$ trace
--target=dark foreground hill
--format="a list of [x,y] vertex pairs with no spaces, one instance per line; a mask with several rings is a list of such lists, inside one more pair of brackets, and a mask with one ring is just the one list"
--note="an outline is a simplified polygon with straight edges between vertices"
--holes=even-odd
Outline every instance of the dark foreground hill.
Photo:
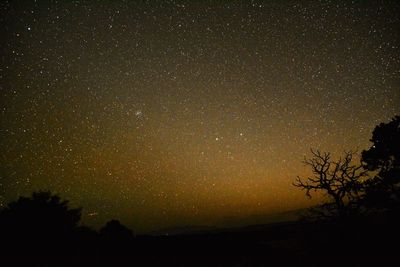
[[399,260],[397,255],[399,235],[399,221],[395,214],[383,214],[378,216],[360,218],[338,222],[294,222],[252,226],[197,234],[185,234],[170,236],[131,236],[119,231],[98,234],[87,229],[82,229],[81,233],[61,244],[55,239],[53,244],[45,244],[38,240],[34,240],[30,243],[24,243],[3,249],[1,258],[2,266],[399,266]]

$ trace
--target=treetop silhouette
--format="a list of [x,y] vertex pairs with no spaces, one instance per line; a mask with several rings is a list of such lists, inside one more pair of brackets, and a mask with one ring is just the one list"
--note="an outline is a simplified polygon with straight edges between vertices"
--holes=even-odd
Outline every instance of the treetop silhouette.
[[365,169],[375,172],[377,174],[369,180],[366,187],[366,193],[364,203],[369,208],[387,209],[398,208],[400,204],[400,116],[396,116],[388,123],[380,123],[374,130],[370,140],[373,144],[369,149],[362,152],[362,162]]
[[355,153],[346,151],[344,157],[336,161],[331,159],[331,154],[318,151],[311,150],[312,157],[304,160],[305,165],[310,166],[313,176],[305,179],[297,178],[293,185],[306,191],[306,196],[311,197],[311,191],[319,191],[325,193],[329,200],[318,207],[311,209],[311,218],[333,218],[331,217],[341,218],[366,212],[398,209],[400,206],[400,116],[396,116],[388,123],[381,123],[374,129],[371,141],[374,144],[367,150],[362,151],[360,164],[356,164],[352,163]]
[[69,231],[76,228],[81,218],[81,209],[77,208],[73,209],[68,207],[69,201],[63,200],[57,195],[53,195],[47,191],[43,191],[41,192],[34,192],[31,197],[21,197],[17,200],[10,203],[0,212],[1,219],[3,224],[7,224],[7,227],[21,227],[20,231],[23,229],[27,229],[39,231],[43,230],[47,232],[52,231]]

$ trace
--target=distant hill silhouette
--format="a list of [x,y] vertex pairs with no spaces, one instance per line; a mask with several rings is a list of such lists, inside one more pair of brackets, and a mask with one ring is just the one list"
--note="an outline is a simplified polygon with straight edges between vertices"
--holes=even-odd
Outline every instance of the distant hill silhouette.
[[241,228],[256,225],[266,225],[280,223],[284,223],[296,221],[300,219],[303,214],[307,212],[306,208],[287,211],[269,214],[259,214],[248,216],[238,217],[225,217],[220,225],[216,226],[202,225],[175,226],[152,231],[146,234],[155,236],[160,235],[171,235],[190,234],[213,233],[222,232]]
[[218,231],[220,228],[212,226],[199,226],[193,225],[195,226],[181,226],[164,228],[150,232],[149,235],[157,236],[159,235],[163,236],[167,236],[185,234],[197,234],[213,232]]
[[248,225],[277,223],[282,222],[295,221],[301,218],[303,214],[307,211],[307,208],[298,209],[281,212],[274,213],[260,214],[251,215],[247,216],[225,217],[223,221],[223,225],[230,227],[240,227]]

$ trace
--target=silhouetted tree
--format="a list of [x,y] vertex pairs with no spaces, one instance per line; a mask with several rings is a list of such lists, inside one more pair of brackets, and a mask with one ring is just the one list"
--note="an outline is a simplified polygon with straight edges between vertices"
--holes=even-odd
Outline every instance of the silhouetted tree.
[[100,229],[100,235],[104,238],[109,241],[115,241],[119,242],[120,241],[125,242],[123,241],[128,241],[133,238],[133,234],[132,231],[123,225],[117,220],[110,220],[112,221],[108,221],[104,227]]
[[105,226],[100,229],[100,237],[103,242],[102,261],[105,266],[119,265],[123,266],[123,262],[128,262],[131,258],[133,254],[133,235],[132,231],[123,225],[117,220],[112,220],[107,222]]
[[369,149],[362,152],[362,162],[365,169],[375,172],[377,174],[366,183],[365,205],[370,208],[389,209],[396,207],[398,208],[400,203],[400,116],[396,116],[388,123],[382,123],[375,127],[370,141],[374,144]]
[[[0,211],[0,232],[2,243],[8,251],[7,255],[13,262],[24,261],[35,263],[54,265],[54,262],[70,256],[66,250],[69,246],[70,242],[75,238],[81,215],[81,209],[72,209],[68,207],[68,201],[62,200],[58,195],[53,195],[49,192],[34,192],[31,197],[21,197],[17,200],[10,203]],[[19,257],[15,255],[25,255]]]
[[81,217],[81,208],[69,209],[67,200],[63,200],[57,195],[53,195],[49,192],[34,192],[31,197],[21,197],[16,201],[10,203],[2,210],[0,214],[3,224],[10,224],[6,226],[13,227],[20,227],[21,229],[28,229],[40,234],[41,231],[59,233],[64,233],[72,230],[76,228]]
[[319,219],[322,218],[331,218],[336,217],[343,218],[360,212],[360,204],[359,199],[363,192],[363,181],[367,176],[367,171],[362,168],[362,165],[355,165],[352,163],[354,155],[352,152],[346,152],[343,158],[340,158],[336,161],[331,159],[331,154],[318,151],[310,150],[313,156],[304,160],[304,165],[311,167],[313,176],[309,177],[304,180],[298,176],[293,185],[306,191],[306,195],[311,198],[311,191],[319,191],[325,194],[329,200],[318,207],[311,209],[311,217]]

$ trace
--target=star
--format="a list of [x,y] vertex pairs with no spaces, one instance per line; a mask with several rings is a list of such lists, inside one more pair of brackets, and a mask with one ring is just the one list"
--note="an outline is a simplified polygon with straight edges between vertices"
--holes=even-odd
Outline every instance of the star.
[[[40,189],[57,192],[86,211],[94,211],[99,214],[87,222],[96,228],[109,219],[120,219],[139,232],[180,224],[207,224],[239,215],[250,216],[306,207],[311,204],[292,185],[292,179],[305,172],[302,160],[311,147],[326,150],[338,157],[342,151],[367,149],[373,127],[400,113],[398,82],[400,75],[399,6],[396,1],[378,1],[359,4],[348,1],[330,1],[290,4],[285,1],[241,1],[158,1],[108,1],[106,5],[98,5],[90,1],[40,1],[24,6],[15,1],[4,1],[0,16],[2,23],[2,40],[0,107],[2,157],[0,167],[0,204]],[[194,218],[191,206],[199,211]]]
[[135,116],[137,117],[141,117],[143,114],[144,113],[140,110],[136,110],[135,112]]

